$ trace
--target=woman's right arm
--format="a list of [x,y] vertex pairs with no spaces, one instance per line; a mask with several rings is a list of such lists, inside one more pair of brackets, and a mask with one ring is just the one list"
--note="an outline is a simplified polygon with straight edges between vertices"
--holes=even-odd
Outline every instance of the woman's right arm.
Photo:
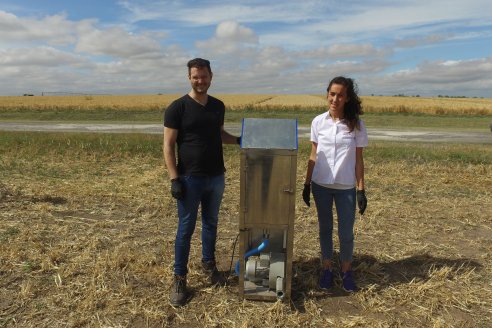
[[313,142],[312,143],[311,151],[307,167],[307,169],[305,181],[305,185],[311,183],[312,175],[314,168],[316,160],[317,150],[317,143]]

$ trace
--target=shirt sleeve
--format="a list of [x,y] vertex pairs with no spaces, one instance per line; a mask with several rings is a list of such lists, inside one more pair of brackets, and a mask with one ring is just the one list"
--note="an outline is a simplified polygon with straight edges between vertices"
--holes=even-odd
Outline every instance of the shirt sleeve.
[[222,126],[224,125],[225,115],[225,105],[221,100],[217,99],[216,98],[217,102],[218,107],[219,105],[220,111],[220,126]]
[[180,102],[176,101],[173,101],[168,107],[165,111],[164,116],[164,126],[170,128],[175,129],[179,129],[179,128],[181,124],[181,116],[179,112],[182,106],[180,106]]
[[360,129],[357,129],[356,127],[356,147],[367,147],[368,145],[368,139],[367,130],[365,126],[365,124],[361,119],[359,122]]
[[318,143],[318,132],[317,125],[318,119],[319,118],[315,117],[312,122],[311,125],[311,129],[310,140],[311,142]]

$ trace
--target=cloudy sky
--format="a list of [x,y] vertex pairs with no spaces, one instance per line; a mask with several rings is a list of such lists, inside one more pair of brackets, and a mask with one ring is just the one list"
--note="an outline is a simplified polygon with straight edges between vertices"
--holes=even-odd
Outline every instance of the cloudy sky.
[[57,92],[118,94],[143,93],[186,93],[189,89],[186,64],[189,59],[199,57],[210,59],[214,73],[213,86],[209,93],[296,93],[323,94],[329,80],[338,74],[355,78],[363,95],[393,95],[397,94],[431,96],[435,95],[492,97],[492,2],[488,0],[357,0],[353,1],[325,0],[282,1],[244,0],[231,1],[217,0],[191,0],[175,1],[153,0],[119,1],[100,0],[68,1],[0,0],[0,95],[18,95],[26,93]]

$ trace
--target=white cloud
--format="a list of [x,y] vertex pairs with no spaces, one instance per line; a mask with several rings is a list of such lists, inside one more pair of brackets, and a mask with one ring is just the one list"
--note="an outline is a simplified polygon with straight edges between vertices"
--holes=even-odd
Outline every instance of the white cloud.
[[[281,3],[256,0],[240,0],[233,2],[210,0],[196,2],[182,1],[138,0],[116,2],[127,12],[126,17],[113,16],[110,24],[104,18],[71,20],[70,13],[50,13],[43,16],[24,16],[0,10],[0,93],[17,94],[28,90],[65,89],[112,93],[141,92],[184,92],[188,87],[186,63],[190,58],[198,56],[211,59],[215,75],[212,92],[256,92],[323,93],[328,81],[335,75],[346,75],[357,78],[362,92],[380,94],[415,93],[422,94],[452,94],[491,95],[491,60],[489,56],[492,20],[489,0],[472,0],[468,2],[436,0],[396,1],[377,0],[344,4],[331,0],[285,1]],[[466,48],[473,43],[481,45],[476,48]]]
[[252,29],[240,25],[234,21],[227,21],[221,23],[217,26],[216,33],[216,38],[221,41],[241,42],[248,43],[258,43],[258,38]]
[[210,39],[196,42],[196,47],[200,50],[204,51],[207,55],[211,57],[236,54],[237,56],[242,57],[249,52],[247,48],[256,45],[258,41],[258,39],[253,30],[233,21],[227,21],[219,24],[218,25],[215,31],[215,35]]
[[452,38],[454,34],[448,33],[444,34],[435,34],[427,35],[417,38],[397,39],[395,43],[395,47],[408,48],[416,47],[418,46],[434,44],[442,42]]
[[326,59],[339,58],[364,57],[375,57],[387,55],[387,50],[382,50],[378,49],[371,44],[367,43],[363,43],[361,44],[333,44],[328,47],[323,47],[315,49],[311,49],[300,53],[303,57],[310,58]]
[[144,35],[134,35],[123,30],[120,28],[114,27],[104,30],[94,29],[80,34],[75,50],[79,52],[85,52],[94,55],[104,55],[118,57],[126,57],[142,55],[156,52],[160,50],[160,45],[156,40]]
[[414,69],[406,70],[387,75],[390,80],[400,79],[403,81],[411,81],[417,83],[422,83],[429,84],[437,82],[441,84],[450,83],[465,83],[473,81],[488,80],[492,79],[492,57],[469,60],[453,60],[429,62],[425,62],[421,64]]
[[261,41],[268,41],[269,45],[280,45],[271,42],[279,40],[284,44],[304,44],[305,40],[316,41],[324,44],[327,40],[340,43],[349,38],[356,40],[371,35],[384,33],[389,37],[404,39],[413,36],[417,33],[437,33],[465,23],[471,26],[475,24],[488,25],[492,24],[492,16],[488,15],[492,7],[489,0],[476,0],[465,2],[457,0],[442,0],[430,1],[426,0],[406,1],[408,0],[357,2],[342,6],[337,1],[322,1],[316,0],[272,2],[243,0],[232,3],[225,1],[203,1],[190,3],[186,1],[172,1],[142,0],[140,1],[123,1],[119,3],[128,10],[131,22],[148,21],[146,20],[176,22],[177,28],[215,25],[219,22],[229,20],[235,21],[241,24],[254,25],[266,23],[271,24],[281,24],[279,29],[269,28],[261,36]]
[[32,18],[20,18],[10,13],[0,11],[0,41],[7,42],[21,42],[44,41],[52,45],[65,45],[73,42],[77,39],[74,33],[76,24],[67,20],[65,16],[61,15],[46,16],[46,17],[40,20]]
[[451,61],[443,61],[425,62],[412,69],[403,70],[376,78],[368,77],[363,78],[363,84],[366,85],[365,89],[367,93],[382,94],[401,94],[413,95],[417,94],[430,96],[440,94],[447,95],[476,96],[489,90],[492,86],[492,57],[478,59]]
[[330,33],[356,33],[379,32],[384,31],[394,35],[401,33],[408,33],[416,28],[431,31],[437,28],[440,28],[440,24],[446,24],[448,28],[454,24],[458,23],[462,25],[464,21],[471,19],[479,19],[491,23],[492,18],[486,8],[491,9],[490,1],[484,0],[477,0],[470,2],[466,2],[455,0],[439,0],[435,1],[420,0],[416,1],[395,1],[380,3],[377,6],[370,2],[365,3],[356,8],[352,15],[344,15],[336,16],[330,20],[330,25],[320,21],[312,26]]
[[243,23],[280,22],[296,23],[302,21],[307,18],[311,18],[315,17],[320,18],[324,17],[323,9],[327,7],[327,1],[312,0],[296,1],[271,2],[246,0],[230,2],[224,1],[203,1],[190,3],[186,1],[173,1],[142,0],[138,1],[120,1],[119,4],[129,11],[129,20],[135,22],[153,20],[165,20],[179,22],[188,26],[193,26],[214,25],[221,21],[233,20]]
[[40,46],[42,47],[28,48],[15,48],[0,50],[0,66],[11,66],[22,67],[28,66],[51,67],[78,64],[86,61],[80,57],[68,52],[61,51],[52,47]]

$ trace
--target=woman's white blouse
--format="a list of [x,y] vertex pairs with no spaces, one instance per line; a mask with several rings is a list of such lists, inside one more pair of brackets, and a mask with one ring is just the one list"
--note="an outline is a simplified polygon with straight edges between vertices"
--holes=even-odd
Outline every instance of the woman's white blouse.
[[356,161],[356,147],[368,147],[368,141],[367,131],[364,122],[360,119],[360,130],[356,128],[350,133],[348,126],[342,121],[334,121],[327,112],[319,115],[313,119],[311,127],[311,141],[317,143],[317,155],[312,177],[312,181],[318,184],[323,185],[346,186],[350,188],[356,185],[355,167]]

